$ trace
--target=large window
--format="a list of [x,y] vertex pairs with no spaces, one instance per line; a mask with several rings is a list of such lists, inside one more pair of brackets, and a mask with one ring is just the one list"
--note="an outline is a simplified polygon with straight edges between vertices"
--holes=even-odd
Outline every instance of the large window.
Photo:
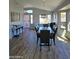
[[51,23],[51,15],[48,15],[48,23]]
[[39,15],[39,20],[40,24],[47,24],[51,22],[51,15],[47,15],[43,14],[45,15]]
[[66,12],[61,12],[61,22],[66,22]]
[[66,29],[66,12],[62,12],[60,13],[61,19],[61,28]]

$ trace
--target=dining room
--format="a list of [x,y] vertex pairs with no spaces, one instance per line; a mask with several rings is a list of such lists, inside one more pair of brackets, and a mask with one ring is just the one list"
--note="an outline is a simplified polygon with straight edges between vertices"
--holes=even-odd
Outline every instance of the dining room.
[[49,2],[46,0],[39,0],[41,1],[33,0],[34,1],[28,0],[30,1],[26,0],[9,0],[10,1],[9,3],[10,5],[9,9],[10,7],[9,14],[10,14],[9,19],[9,24],[10,22],[9,27],[9,55],[10,59],[70,59],[70,1],[68,0],[58,0],[60,1],[56,0],[57,1],[53,0],[49,0]]

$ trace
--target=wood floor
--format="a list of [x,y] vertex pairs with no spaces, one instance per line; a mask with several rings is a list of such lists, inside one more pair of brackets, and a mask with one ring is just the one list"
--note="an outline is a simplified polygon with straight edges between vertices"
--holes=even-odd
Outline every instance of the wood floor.
[[50,50],[49,52],[48,47],[44,46],[43,45],[41,53],[39,49],[40,49],[39,44],[37,45],[36,41],[37,37],[36,36],[36,32],[32,30],[26,29],[25,28],[23,35],[22,35],[18,38],[17,38],[10,39],[9,43],[10,41],[9,46],[9,51],[10,59],[70,59],[70,46],[69,42],[65,41],[62,41],[62,39],[58,37],[56,39],[56,45],[55,47],[52,40],[52,47],[51,45]]

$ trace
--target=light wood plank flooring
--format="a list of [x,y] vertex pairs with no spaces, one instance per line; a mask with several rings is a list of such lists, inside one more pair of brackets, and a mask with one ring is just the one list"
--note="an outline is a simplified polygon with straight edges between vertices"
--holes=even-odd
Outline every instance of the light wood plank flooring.
[[[61,41],[63,40],[59,37],[56,38],[56,46],[53,45],[53,40],[52,43],[52,47],[51,45],[50,50],[49,52],[48,47],[44,46],[43,45],[41,53],[39,49],[40,49],[39,44],[37,45],[36,41],[37,37],[36,36],[36,32],[32,30],[26,29],[25,28],[23,35],[22,35],[18,38],[17,38],[10,39],[9,43],[10,41],[9,48],[10,53],[9,51],[10,59],[70,59],[70,46],[69,42],[65,41]],[[59,40],[60,39],[62,40]]]

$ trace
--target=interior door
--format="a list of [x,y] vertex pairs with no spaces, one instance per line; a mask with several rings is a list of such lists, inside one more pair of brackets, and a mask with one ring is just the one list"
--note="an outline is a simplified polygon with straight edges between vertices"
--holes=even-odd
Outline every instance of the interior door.
[[25,13],[24,18],[24,27],[30,28],[28,27],[30,27],[30,15],[26,15]]

